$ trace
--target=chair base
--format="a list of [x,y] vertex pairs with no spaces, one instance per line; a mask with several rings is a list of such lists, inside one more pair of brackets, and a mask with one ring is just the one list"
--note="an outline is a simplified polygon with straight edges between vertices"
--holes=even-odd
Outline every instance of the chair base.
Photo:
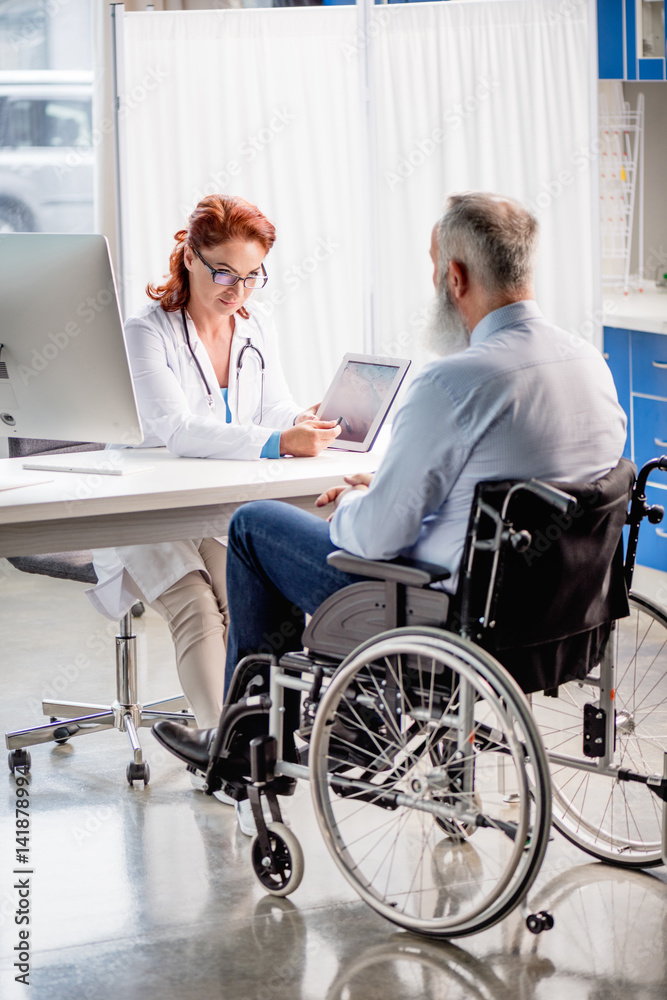
[[51,717],[51,723],[6,733],[5,740],[9,754],[10,768],[26,766],[26,754],[21,752],[24,748],[50,742],[63,743],[72,738],[110,729],[117,729],[128,734],[133,756],[127,768],[127,779],[131,785],[136,779],[148,783],[150,773],[138,736],[138,729],[151,726],[157,721],[163,719],[196,726],[194,715],[188,711],[185,699],[182,695],[141,705],[137,698],[136,655],[136,637],[132,631],[132,616],[129,612],[121,621],[120,631],[116,638],[116,700],[110,705],[48,700],[42,702],[43,713]]

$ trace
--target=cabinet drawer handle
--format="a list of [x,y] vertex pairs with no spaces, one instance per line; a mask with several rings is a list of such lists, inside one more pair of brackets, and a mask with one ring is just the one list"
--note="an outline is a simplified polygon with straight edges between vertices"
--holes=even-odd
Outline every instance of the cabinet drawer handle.
[[654,367],[660,369],[667,369],[667,363],[663,362],[652,361],[653,368]]
[[656,528],[656,533],[659,537],[663,538],[667,538],[667,533],[663,530]]
[[654,442],[657,447],[663,448],[667,448],[667,442],[659,440],[658,438],[654,438]]

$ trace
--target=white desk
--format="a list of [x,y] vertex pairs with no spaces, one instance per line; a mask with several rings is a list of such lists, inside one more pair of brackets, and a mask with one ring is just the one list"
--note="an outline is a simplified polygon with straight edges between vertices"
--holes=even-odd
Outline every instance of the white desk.
[[[381,452],[363,454],[329,451],[316,458],[245,461],[176,458],[162,448],[49,456],[49,461],[81,465],[87,461],[98,462],[109,456],[129,469],[151,466],[151,470],[124,475],[77,474],[66,472],[42,473],[50,482],[0,492],[0,557],[224,535],[233,511],[242,502],[260,499],[281,499],[317,513],[313,500],[324,489],[341,482],[343,475],[376,470]],[[24,458],[0,459],[0,483],[21,471]],[[327,517],[331,507],[320,512]]]

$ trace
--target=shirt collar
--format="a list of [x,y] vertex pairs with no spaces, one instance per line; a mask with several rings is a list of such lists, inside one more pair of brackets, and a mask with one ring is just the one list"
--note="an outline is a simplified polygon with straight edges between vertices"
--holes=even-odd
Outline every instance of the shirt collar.
[[471,345],[485,340],[494,334],[505,328],[516,326],[524,321],[542,317],[542,312],[534,299],[519,301],[497,309],[487,314],[476,326],[472,332],[470,340]]

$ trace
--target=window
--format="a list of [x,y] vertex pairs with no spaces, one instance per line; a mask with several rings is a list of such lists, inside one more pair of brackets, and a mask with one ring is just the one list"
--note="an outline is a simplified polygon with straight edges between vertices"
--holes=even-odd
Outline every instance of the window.
[[3,118],[5,123],[2,145],[9,147],[87,147],[91,145],[91,111],[90,102],[78,101],[52,100],[8,99],[6,103],[4,114],[0,114],[0,122]]
[[94,228],[93,194],[92,97],[92,49],[91,18],[92,0],[0,0],[0,194],[0,232],[24,231],[89,232]]

